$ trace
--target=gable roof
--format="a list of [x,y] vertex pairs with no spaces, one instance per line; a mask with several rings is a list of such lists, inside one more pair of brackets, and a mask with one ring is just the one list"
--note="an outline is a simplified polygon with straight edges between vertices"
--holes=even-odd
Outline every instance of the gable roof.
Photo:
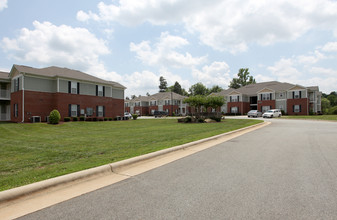
[[154,94],[148,97],[150,97],[153,101],[153,98],[157,100],[171,99],[171,95],[172,95],[172,99],[181,100],[185,98],[186,98],[186,97],[176,93],[172,92],[173,93],[169,92],[160,92],[155,94]]
[[76,80],[80,80],[99,83],[104,84],[112,85],[112,86],[124,89],[126,89],[126,87],[125,87],[119,83],[111,81],[107,81],[91,75],[81,72],[81,71],[58,67],[53,66],[44,68],[36,68],[20,65],[18,65],[14,64],[12,69],[11,72],[15,69],[21,73],[25,73],[35,75],[51,77],[62,77]]
[[260,91],[265,88],[267,88],[276,91],[285,91],[294,86],[296,86],[293,84],[280,82],[274,81],[268,81],[270,82],[265,82],[253,84],[250,84],[241,88],[237,89],[238,91],[244,94],[251,95],[255,95]]

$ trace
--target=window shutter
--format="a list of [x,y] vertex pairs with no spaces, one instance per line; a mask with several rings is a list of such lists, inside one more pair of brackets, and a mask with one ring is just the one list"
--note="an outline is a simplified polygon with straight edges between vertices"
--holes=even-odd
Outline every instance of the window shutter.
[[103,97],[105,97],[105,86],[103,86]]
[[295,92],[293,90],[292,95],[293,93],[293,100],[295,97]]
[[78,81],[77,86],[77,94],[80,94],[80,83]]
[[240,103],[240,98],[239,100],[240,96],[237,96],[238,103],[239,101]]
[[262,100],[262,94],[260,94],[260,100]]
[[299,91],[299,98],[303,98],[301,96],[301,93],[303,92]]
[[98,118],[99,113],[98,115],[98,106],[96,106],[96,115]]
[[71,117],[71,104],[69,104],[68,107],[68,116]]
[[103,117],[105,117],[105,106],[103,106]]
[[71,81],[68,81],[68,93],[71,93]]
[[80,116],[80,105],[77,105],[77,116]]
[[299,105],[299,112],[301,112],[301,105]]
[[270,93],[270,100],[272,100],[272,93]]
[[17,78],[17,91],[21,90],[20,89],[20,78]]
[[292,106],[293,112],[295,112],[295,106],[294,105]]
[[232,102],[232,96],[230,96],[230,102]]
[[98,85],[96,85],[96,96],[98,96]]

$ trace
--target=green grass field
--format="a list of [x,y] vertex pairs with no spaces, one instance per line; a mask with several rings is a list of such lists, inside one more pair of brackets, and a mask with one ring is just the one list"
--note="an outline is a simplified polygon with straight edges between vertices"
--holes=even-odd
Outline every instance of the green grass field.
[[0,123],[0,191],[20,186],[58,176],[114,162],[178,145],[234,130],[262,122],[255,120],[235,120],[227,119],[220,123],[213,123],[191,124],[177,123],[177,120],[159,119],[161,120],[138,120],[103,122],[72,122],[56,125],[51,125],[42,123],[32,124]]
[[337,121],[337,115],[322,115],[302,116],[298,115],[300,116],[282,116],[282,118],[289,119],[299,119],[316,120],[326,120]]

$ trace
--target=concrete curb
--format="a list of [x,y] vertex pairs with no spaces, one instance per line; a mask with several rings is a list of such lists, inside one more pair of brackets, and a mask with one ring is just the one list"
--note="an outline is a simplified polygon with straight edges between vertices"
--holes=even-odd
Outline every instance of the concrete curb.
[[251,128],[258,127],[262,127],[270,123],[268,122],[264,122],[229,132],[207,138],[192,142],[158,151],[143,155],[121,161],[77,172],[57,177],[23,186],[15,188],[0,192],[0,204],[6,202],[41,191],[46,189],[75,181],[84,179],[89,178],[95,175],[101,175],[105,173],[113,173],[117,169],[137,163],[143,161],[151,159],[172,152],[185,149],[208,141],[217,139],[222,137],[228,135],[240,132]]

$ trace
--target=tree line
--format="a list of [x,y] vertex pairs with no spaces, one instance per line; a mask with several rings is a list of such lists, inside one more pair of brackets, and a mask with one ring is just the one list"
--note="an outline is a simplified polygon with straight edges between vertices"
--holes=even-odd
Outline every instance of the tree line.
[[322,96],[321,105],[323,115],[324,114],[337,114],[337,95],[336,91],[334,91],[329,94],[327,94],[323,93]]

